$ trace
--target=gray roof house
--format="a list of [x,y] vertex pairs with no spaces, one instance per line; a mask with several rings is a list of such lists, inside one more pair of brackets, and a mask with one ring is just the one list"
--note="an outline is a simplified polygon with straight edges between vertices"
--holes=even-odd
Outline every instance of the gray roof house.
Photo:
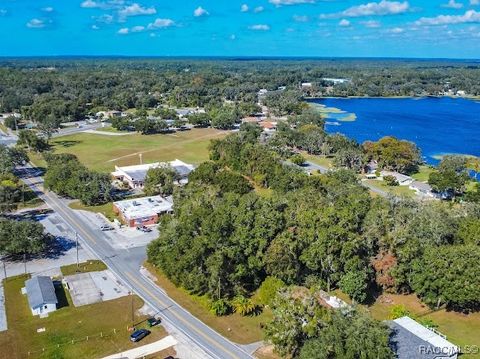
[[30,279],[25,282],[25,289],[30,307],[33,315],[44,315],[57,309],[58,300],[56,295],[54,286],[51,278],[47,276],[37,276]]
[[386,322],[392,330],[390,337],[390,345],[395,354],[398,359],[450,359],[456,359],[459,353],[459,348],[445,339],[445,337],[424,326],[407,316],[405,316],[395,320]]

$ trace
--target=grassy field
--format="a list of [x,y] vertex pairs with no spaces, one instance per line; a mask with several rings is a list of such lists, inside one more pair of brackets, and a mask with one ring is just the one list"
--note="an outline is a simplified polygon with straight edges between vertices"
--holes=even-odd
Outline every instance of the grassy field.
[[378,180],[366,180],[365,182],[379,189],[392,194],[396,196],[413,198],[415,195],[415,191],[410,189],[408,186],[388,186],[384,181]]
[[69,204],[69,207],[76,210],[83,210],[96,213],[100,213],[102,214],[111,221],[118,217],[114,214],[113,207],[112,201],[107,203],[102,205],[92,206],[88,206],[84,205],[79,201],[74,201]]
[[[45,318],[31,315],[26,296],[21,294],[21,290],[27,277],[19,276],[4,281],[7,314],[9,330],[0,334],[0,359],[41,358],[97,358],[126,350],[158,340],[167,334],[162,327],[154,328],[149,336],[137,344],[130,343],[128,329],[131,324],[131,311],[125,308],[131,308],[132,297],[125,297],[114,300],[75,308],[72,303],[69,295],[60,285],[56,293],[62,307]],[[137,327],[146,327],[145,318],[137,315],[135,319]],[[134,299],[134,308],[138,309],[143,306],[143,301],[135,295]],[[36,332],[40,328],[45,328],[45,332]]]
[[413,174],[411,177],[418,181],[425,182],[427,182],[429,178],[430,172],[431,174],[434,170],[435,169],[429,166],[423,165],[424,166],[420,166],[419,169],[418,173]]
[[[211,129],[192,129],[194,130],[168,134],[146,135],[135,134],[126,136],[113,136],[83,133],[56,138],[51,141],[55,153],[74,153],[84,165],[92,169],[105,172],[111,172],[115,165],[123,166],[139,164],[139,154],[142,154],[144,163],[179,159],[189,163],[198,164],[208,159],[208,146],[211,139],[224,137],[228,132]],[[42,160],[35,157],[31,159],[38,165],[43,165]]]
[[[85,273],[87,272],[102,271],[107,269],[107,267],[102,261],[98,260],[88,260],[90,261],[80,263],[78,268],[79,272]],[[67,276],[69,275],[76,274],[77,272],[77,265],[75,264],[70,264],[72,265],[61,266],[61,271],[63,276]]]
[[328,168],[333,168],[332,159],[324,156],[316,155],[311,155],[306,153],[302,153],[306,160],[318,165],[321,166]]
[[158,285],[167,292],[168,295],[193,315],[218,332],[233,341],[240,344],[247,344],[263,340],[263,333],[260,325],[271,320],[272,316],[271,311],[265,310],[259,315],[244,317],[238,314],[234,314],[218,317],[212,314],[207,307],[208,300],[204,297],[195,296],[190,294],[185,290],[178,288],[164,276],[161,272],[157,270],[150,264],[146,263],[145,265],[152,274],[156,276]]

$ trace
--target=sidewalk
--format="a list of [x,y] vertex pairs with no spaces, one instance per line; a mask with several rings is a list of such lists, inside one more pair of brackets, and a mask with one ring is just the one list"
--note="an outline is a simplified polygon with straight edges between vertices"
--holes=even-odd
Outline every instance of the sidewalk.
[[119,353],[102,358],[105,359],[132,359],[141,358],[145,356],[153,354],[168,348],[177,344],[177,341],[170,335],[156,342],[133,349],[120,353]]
[[0,333],[1,331],[5,331],[8,329],[7,324],[6,312],[5,307],[5,301],[3,285],[0,281]]

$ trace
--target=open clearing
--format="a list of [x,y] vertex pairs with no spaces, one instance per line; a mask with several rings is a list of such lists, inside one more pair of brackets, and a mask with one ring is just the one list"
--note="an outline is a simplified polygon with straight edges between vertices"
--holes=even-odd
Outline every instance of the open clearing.
[[[4,281],[7,315],[9,330],[0,334],[0,359],[41,358],[96,358],[130,349],[156,341],[167,335],[162,327],[153,328],[152,333],[138,344],[130,343],[127,327],[132,325],[131,316],[132,298],[133,307],[137,310],[143,306],[143,301],[139,298],[129,296],[110,301],[75,308],[67,291],[58,287],[57,294],[60,309],[49,314],[48,318],[40,318],[31,314],[26,297],[20,293],[27,276],[17,276]],[[136,328],[146,327],[145,316],[135,315]],[[45,332],[37,333],[39,328],[45,328]]]
[[206,128],[167,134],[143,135],[137,134],[127,136],[100,136],[95,134],[81,133],[56,138],[51,141],[55,153],[71,153],[76,155],[82,163],[91,169],[104,172],[113,172],[115,165],[123,166],[139,164],[139,155],[141,154],[144,163],[160,161],[169,161],[177,158],[189,163],[198,164],[208,159],[208,147],[210,140],[226,136],[230,132]]

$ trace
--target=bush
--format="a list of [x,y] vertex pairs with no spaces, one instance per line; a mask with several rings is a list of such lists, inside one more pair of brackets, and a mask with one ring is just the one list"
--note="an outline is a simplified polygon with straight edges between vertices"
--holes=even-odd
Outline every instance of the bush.
[[277,278],[268,276],[263,282],[260,286],[258,290],[256,298],[256,302],[260,305],[265,306],[270,306],[272,303],[279,289],[285,287],[285,283],[281,280]]
[[299,166],[300,166],[304,165],[305,161],[305,158],[300,154],[294,154],[290,159],[291,162]]
[[218,316],[222,316],[228,314],[231,310],[231,308],[228,302],[222,299],[211,302],[210,310],[214,315]]
[[231,302],[233,309],[234,312],[244,316],[255,314],[257,310],[257,306],[255,305],[251,299],[244,296],[238,296],[234,298],[235,299]]
[[397,304],[399,305],[395,305],[390,309],[389,318],[392,320],[397,319],[406,316],[411,316],[411,313],[406,308],[403,304]]
[[388,176],[384,176],[383,179],[388,186],[398,186],[399,184],[399,183],[395,177],[390,175],[386,175]]

